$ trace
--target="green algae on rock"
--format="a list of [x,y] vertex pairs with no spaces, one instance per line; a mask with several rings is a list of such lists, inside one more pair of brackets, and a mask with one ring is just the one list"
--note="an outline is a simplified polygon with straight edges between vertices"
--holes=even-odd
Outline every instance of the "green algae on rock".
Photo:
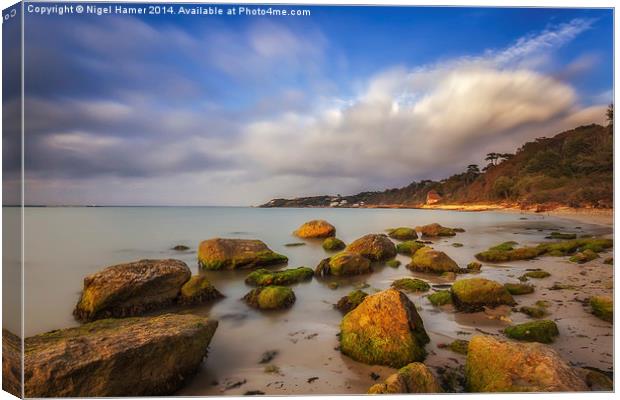
[[569,258],[569,261],[581,264],[588,262],[600,257],[597,253],[589,249],[577,253]]
[[452,296],[450,290],[441,290],[427,296],[428,300],[430,301],[432,305],[437,306],[439,306],[447,304],[452,304]]
[[522,280],[527,280],[527,278],[542,279],[550,276],[552,275],[548,272],[543,270],[538,269],[536,270],[528,271],[520,276],[519,279]]
[[392,268],[397,268],[401,265],[401,261],[394,259],[390,260],[389,259],[386,263],[386,265]]
[[548,313],[545,307],[535,306],[523,306],[519,308],[520,312],[525,314],[533,318],[541,318],[547,315],[548,315]]
[[184,245],[177,245],[173,247],[172,250],[179,251],[186,251],[190,249],[188,246]]
[[535,247],[529,247],[515,248],[516,242],[506,242],[493,247],[486,251],[476,254],[475,257],[479,260],[487,262],[501,262],[532,259],[542,255],[555,256],[568,256],[578,252],[589,250],[598,253],[613,246],[613,240],[609,239],[593,238],[580,238],[576,239],[549,243],[544,243],[540,244]]
[[590,298],[589,303],[592,310],[592,314],[605,321],[609,322],[613,322],[613,299],[608,296],[594,296]]
[[265,286],[254,289],[244,296],[243,299],[249,306],[262,310],[272,310],[290,308],[294,303],[296,299],[295,295],[292,289],[284,286]]
[[340,276],[357,275],[371,272],[371,262],[366,258],[356,253],[349,252],[345,251],[328,258],[322,260],[316,268],[315,273],[316,277],[335,276]]
[[507,336],[513,339],[531,342],[549,343],[553,342],[555,336],[559,336],[559,332],[555,322],[550,320],[537,320],[535,321],[527,322],[525,323],[506,327],[504,331]]
[[426,282],[420,279],[414,278],[403,278],[395,281],[391,284],[393,288],[413,293],[420,292],[425,292],[430,289],[430,285]]
[[405,241],[396,245],[396,249],[397,253],[405,255],[413,256],[416,252],[418,250],[426,246],[422,243],[417,241],[411,240],[409,241]]
[[396,255],[396,247],[392,241],[384,234],[368,234],[351,243],[346,247],[346,251],[359,254],[362,256],[367,258],[372,261],[385,261],[394,258]]
[[554,239],[576,239],[577,235],[573,233],[567,233],[557,232],[556,231],[549,233],[551,234],[545,238]]
[[338,251],[343,249],[347,246],[346,245],[343,241],[337,238],[333,237],[329,237],[324,240],[322,244],[323,249],[329,251]]
[[314,272],[311,268],[305,267],[299,267],[297,268],[287,269],[279,271],[272,271],[265,269],[259,269],[252,272],[245,278],[245,283],[249,285],[256,286],[283,285],[289,285],[312,279]]
[[401,227],[397,228],[389,229],[387,231],[389,237],[398,240],[404,241],[409,240],[413,240],[418,238],[418,236],[415,229],[406,227]]
[[366,297],[361,304],[344,316],[340,325],[340,349],[342,353],[357,361],[372,365],[384,365],[396,368],[400,368],[414,361],[422,361],[426,355],[424,345],[430,341],[416,307],[406,295],[396,289],[389,289]]
[[416,226],[416,231],[421,232],[422,236],[429,237],[452,236],[456,236],[456,232],[453,228],[444,227],[437,223],[433,223],[428,225],[420,226]]
[[605,391],[609,392],[613,391],[613,380],[606,374],[599,370],[592,368],[588,368],[586,367],[581,369],[584,375],[585,380],[589,388],[593,391]]
[[448,255],[443,252],[435,250],[429,247],[424,247],[414,253],[411,263],[407,265],[408,269],[415,271],[436,273],[440,274],[444,272],[461,272],[461,270],[458,266],[455,261],[451,259]]
[[467,270],[471,272],[477,272],[481,270],[482,266],[482,264],[478,262],[474,261],[473,261],[469,263],[468,263],[466,267]]
[[305,223],[300,226],[294,233],[297,236],[301,238],[325,238],[335,236],[336,232],[336,228],[331,224],[324,220],[313,220]]
[[207,348],[217,328],[218,322],[190,314],[166,314],[161,316],[114,319],[103,319],[73,328],[52,331],[25,339],[25,396],[30,397],[106,397],[170,395],[180,388],[184,380],[196,372],[207,353]]
[[512,305],[516,304],[508,290],[500,283],[490,280],[482,278],[470,278],[458,280],[452,285],[451,292],[455,306],[461,311],[472,312],[483,310],[485,306],[490,307],[494,307],[500,305]]
[[508,283],[504,284],[504,286],[508,291],[511,295],[520,295],[529,294],[534,292],[534,286],[521,283]]
[[233,269],[250,268],[282,264],[288,263],[288,258],[269,249],[265,243],[259,240],[235,239],[229,239],[215,238],[201,242],[198,251],[198,262],[200,267],[207,270],[214,270]]
[[200,304],[224,297],[210,282],[204,275],[194,275],[181,287],[181,291],[178,300],[179,304],[189,305]]
[[407,365],[398,370],[395,374],[391,375],[382,383],[375,384],[368,389],[368,394],[388,394],[421,393],[438,393],[442,392],[441,388],[435,377],[431,372],[427,366],[419,362],[415,362]]
[[355,289],[357,290],[352,291],[347,295],[342,297],[335,306],[335,308],[346,314],[347,313],[357,307],[369,294],[359,289]]
[[586,391],[588,388],[585,382],[574,369],[565,362],[554,349],[547,345],[536,343],[524,343],[499,340],[489,336],[477,335],[470,340],[465,367],[467,386],[468,392],[543,392]]
[[447,347],[448,348],[452,351],[461,354],[466,355],[469,343],[469,341],[460,339],[457,339],[450,343]]

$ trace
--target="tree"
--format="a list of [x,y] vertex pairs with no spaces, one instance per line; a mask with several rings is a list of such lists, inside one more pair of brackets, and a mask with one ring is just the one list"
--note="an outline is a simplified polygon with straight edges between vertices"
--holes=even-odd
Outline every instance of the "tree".
[[496,165],[496,161],[499,159],[500,155],[499,153],[491,152],[493,153],[488,153],[486,156],[485,161],[491,161],[492,166],[493,165]]
[[467,166],[467,173],[470,174],[479,174],[480,172],[479,166],[476,164],[471,164]]
[[512,193],[514,182],[511,178],[505,176],[501,176],[497,178],[493,184],[493,191],[496,196],[505,199],[509,197]]

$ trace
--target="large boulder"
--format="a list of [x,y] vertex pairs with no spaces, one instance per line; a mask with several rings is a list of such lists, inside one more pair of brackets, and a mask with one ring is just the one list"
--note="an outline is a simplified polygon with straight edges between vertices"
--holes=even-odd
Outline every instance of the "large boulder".
[[345,251],[328,258],[322,260],[316,268],[315,273],[317,277],[334,276],[338,276],[357,275],[372,272],[370,260],[358,254]]
[[446,227],[444,227],[437,223],[433,223],[427,225],[421,226],[417,226],[416,229],[418,231],[422,234],[422,236],[428,237],[451,236],[455,236],[456,234],[454,229]]
[[429,247],[424,247],[414,252],[411,262],[407,266],[410,270],[424,272],[428,272],[440,274],[446,272],[460,272],[461,270],[455,261],[451,259],[448,255],[443,252],[435,250]]
[[207,349],[218,323],[195,315],[166,314],[159,316],[101,320],[73,328],[58,330],[26,338],[25,343],[25,396],[30,397],[109,397],[170,395],[179,389],[184,380],[197,370],[207,353]]
[[182,286],[178,301],[180,304],[191,305],[204,303],[224,297],[211,283],[204,275],[194,275]]
[[84,288],[80,299],[74,310],[74,315],[78,320],[87,321],[104,318],[132,316],[167,305],[175,301],[184,283],[190,279],[191,271],[185,263],[179,260],[167,259],[165,260],[144,260],[111,266],[84,279]]
[[470,312],[480,311],[487,307],[495,307],[501,305],[514,305],[516,304],[512,296],[502,284],[494,281],[482,278],[460,279],[452,284],[451,291],[454,305],[460,310]]
[[389,289],[366,297],[362,303],[343,317],[340,327],[340,350],[346,355],[360,362],[373,365],[377,364],[400,368],[410,363],[423,360],[427,354],[423,346],[430,341],[424,327],[423,322],[414,305],[404,293],[394,289]]
[[468,349],[465,369],[468,391],[475,392],[572,392],[589,390],[587,385],[577,372],[564,361],[555,350],[546,345],[537,343],[518,343],[499,340],[489,336],[477,335],[471,339]]
[[375,384],[368,389],[368,394],[389,394],[412,393],[438,393],[442,392],[441,388],[435,377],[424,363],[414,362],[398,370],[395,374],[391,375],[382,383]]
[[301,238],[324,238],[331,237],[335,236],[336,232],[336,228],[328,222],[324,220],[314,220],[304,223],[293,233],[297,236]]
[[200,243],[198,251],[198,262],[201,267],[208,270],[234,269],[260,267],[272,265],[283,264],[289,261],[287,257],[274,252],[263,242],[259,240],[235,239],[230,239],[214,238]]
[[368,234],[356,240],[347,246],[346,251],[359,254],[367,258],[372,261],[384,261],[396,257],[396,248],[393,242],[384,234]]

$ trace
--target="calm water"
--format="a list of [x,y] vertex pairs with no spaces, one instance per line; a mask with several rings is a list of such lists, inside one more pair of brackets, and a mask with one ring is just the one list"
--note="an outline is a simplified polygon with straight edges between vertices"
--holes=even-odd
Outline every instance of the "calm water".
[[[125,208],[27,208],[25,214],[25,332],[27,336],[51,330],[76,325],[71,313],[80,293],[83,277],[113,264],[148,258],[178,258],[187,263],[194,273],[198,273],[195,251],[200,241],[214,237],[253,238],[262,240],[275,251],[289,256],[289,266],[315,266],[327,255],[318,241],[308,241],[305,247],[285,247],[286,243],[301,241],[290,234],[304,221],[320,218],[328,220],[337,227],[337,236],[348,243],[366,233],[380,233],[390,227],[419,225],[436,222],[446,226],[466,228],[466,232],[452,238],[438,240],[433,246],[446,252],[462,266],[473,260],[475,253],[503,241],[515,240],[524,245],[539,243],[550,229],[600,234],[611,234],[611,228],[585,224],[548,216],[511,213],[376,209],[274,209],[207,207],[129,207]],[[226,298],[216,303],[191,309],[193,313],[207,315],[221,321],[202,369],[180,393],[189,395],[238,394],[257,389],[269,394],[362,393],[373,383],[369,372],[376,372],[385,378],[391,369],[361,365],[343,356],[336,350],[338,326],[342,315],[331,306],[357,284],[368,282],[370,291],[388,288],[394,279],[415,275],[404,267],[408,257],[397,256],[404,264],[398,269],[377,265],[373,274],[343,281],[337,290],[329,289],[325,283],[315,280],[294,286],[298,302],[288,311],[271,313],[261,313],[250,309],[239,299],[251,289],[242,282],[248,271],[207,272],[208,276]],[[474,333],[476,329],[495,331],[505,325],[484,315],[466,315],[434,309],[422,295],[412,295],[433,341],[429,346],[429,365],[443,366],[452,357],[461,364],[460,356],[436,349],[436,344]],[[531,261],[503,266],[485,266],[481,275],[501,281],[514,281],[524,268],[532,267]],[[280,368],[280,373],[265,373],[258,361],[266,350],[277,350],[279,355],[271,362]],[[545,262],[550,271],[567,269],[565,261],[559,259]],[[177,252],[169,249],[178,243],[191,247],[189,252]],[[414,274],[435,283],[446,283],[441,279],[421,274]],[[518,299],[522,305],[537,299],[528,295]],[[608,368],[608,361],[601,360],[597,367]],[[451,247],[452,242],[464,243],[462,248]],[[225,388],[246,380],[244,384],[231,388]],[[598,344],[605,346],[604,338]],[[611,353],[611,343],[606,350]]]

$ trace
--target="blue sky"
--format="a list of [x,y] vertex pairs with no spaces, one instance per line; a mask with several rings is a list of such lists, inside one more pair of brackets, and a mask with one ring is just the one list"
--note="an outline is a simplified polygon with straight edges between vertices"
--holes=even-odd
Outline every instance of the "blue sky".
[[272,198],[381,189],[405,185],[414,180],[441,178],[462,170],[467,163],[482,163],[486,151],[513,151],[526,140],[551,135],[581,124],[603,121],[603,110],[612,98],[613,58],[612,49],[613,26],[611,10],[563,9],[375,7],[310,7],[311,17],[83,16],[26,16],[26,128],[27,204],[219,204],[242,205],[258,204]]

